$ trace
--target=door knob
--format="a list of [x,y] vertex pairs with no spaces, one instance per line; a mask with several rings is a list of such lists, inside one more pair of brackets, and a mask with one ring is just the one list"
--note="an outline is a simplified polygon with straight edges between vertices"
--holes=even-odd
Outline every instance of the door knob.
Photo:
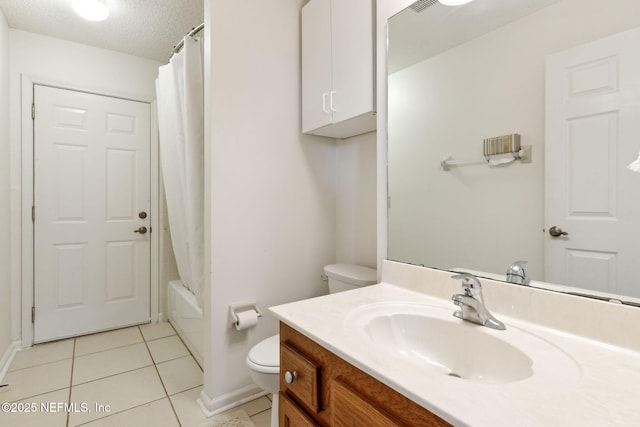
[[552,226],[549,230],[549,234],[553,237],[559,237],[564,235],[568,235],[568,232],[563,231],[561,228],[554,226]]
[[145,226],[141,226],[136,230],[134,230],[135,233],[146,234],[148,230],[147,229]]

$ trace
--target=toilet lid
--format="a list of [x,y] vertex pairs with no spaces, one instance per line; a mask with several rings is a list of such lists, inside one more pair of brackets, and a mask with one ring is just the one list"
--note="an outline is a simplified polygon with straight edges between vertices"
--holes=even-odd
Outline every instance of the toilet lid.
[[279,354],[280,336],[278,334],[263,340],[254,346],[250,351],[247,358],[252,362],[257,365],[273,367],[279,367]]
[[324,266],[324,272],[328,277],[342,281],[357,286],[365,286],[377,283],[377,271],[378,270],[358,265],[348,264],[333,264]]

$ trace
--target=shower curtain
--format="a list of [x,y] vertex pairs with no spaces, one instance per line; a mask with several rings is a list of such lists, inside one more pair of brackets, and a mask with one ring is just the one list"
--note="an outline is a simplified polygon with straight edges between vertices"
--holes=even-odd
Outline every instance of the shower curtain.
[[160,67],[156,84],[161,165],[167,205],[172,244],[179,273],[183,283],[196,297],[198,304],[202,307],[204,276],[204,203],[203,199],[204,177],[204,143],[203,76],[201,40],[188,36],[184,40],[183,49],[172,57],[169,64]]

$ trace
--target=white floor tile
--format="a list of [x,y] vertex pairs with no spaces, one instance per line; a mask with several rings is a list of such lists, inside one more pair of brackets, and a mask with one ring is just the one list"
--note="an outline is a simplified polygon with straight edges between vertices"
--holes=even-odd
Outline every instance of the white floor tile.
[[138,343],[144,342],[138,326],[95,334],[76,338],[75,357],[79,356],[115,348]]
[[175,331],[169,322],[163,322],[159,323],[152,323],[144,325],[139,326],[140,330],[143,335],[145,340],[148,341],[173,335],[177,335]]
[[186,356],[190,354],[188,350],[177,335],[162,338],[147,342],[150,351],[154,361],[156,364]]
[[[84,424],[83,427],[122,427],[126,426],[145,427],[178,427],[180,426],[167,397],[144,405],[140,406]],[[183,427],[188,427],[185,423]]]
[[[35,409],[35,411],[28,413],[22,412],[16,413],[0,411],[0,426],[23,427],[40,427],[44,426],[51,427],[66,427],[67,413],[62,410],[58,410],[58,405],[52,405],[49,403],[64,403],[68,402],[69,396],[69,390],[68,388],[28,398],[19,403],[28,404],[30,409]],[[3,400],[0,394],[0,400]]]
[[[152,426],[157,427],[212,427],[212,418],[207,419],[197,403],[203,385],[203,373],[169,324],[155,324],[96,334],[75,339],[75,360],[73,359],[74,339],[38,345],[17,355],[5,379],[11,386],[9,390],[0,393],[0,401],[22,401],[36,406],[37,412],[28,414],[0,413],[0,426],[23,427],[37,426],[62,427],[82,425],[92,427]],[[226,414],[243,409],[257,427],[270,427],[271,401],[265,396],[232,409]],[[71,405],[86,405],[88,412],[65,412],[64,406],[51,406],[58,411],[45,412],[41,403],[59,403],[68,406],[71,393]],[[110,406],[109,410],[96,411],[96,404]],[[69,392],[73,364],[73,386]],[[150,351],[157,360],[154,367]],[[143,335],[148,341],[144,344]]]
[[271,407],[271,401],[265,396],[251,401],[237,407],[231,410],[232,411],[241,409],[245,411],[249,416],[252,416],[270,409]]
[[71,358],[66,360],[58,361],[14,371],[8,372],[2,382],[10,384],[10,389],[1,393],[0,398],[3,401],[13,401],[69,387],[71,374]]
[[81,356],[75,358],[73,372],[73,385],[79,384],[98,379],[152,365],[153,363],[146,346],[145,343],[131,345]]
[[15,356],[8,371],[16,370],[71,358],[73,357],[73,353],[74,339],[68,339],[49,343],[38,344],[30,348],[19,351]]
[[208,420],[197,402],[203,387],[197,387],[177,394],[170,397],[181,424],[183,426],[197,426],[206,425]]
[[203,373],[191,355],[162,363],[156,365],[168,394],[171,395],[188,390],[203,384]]
[[250,417],[251,421],[255,424],[256,427],[271,427],[271,411],[270,409],[268,410],[260,413],[256,415]]
[[74,426],[108,415],[112,415],[119,412],[166,397],[155,368],[152,366],[78,385],[72,387],[71,402],[86,403],[92,411],[95,405],[109,405],[111,411],[105,412],[71,413],[69,425]]

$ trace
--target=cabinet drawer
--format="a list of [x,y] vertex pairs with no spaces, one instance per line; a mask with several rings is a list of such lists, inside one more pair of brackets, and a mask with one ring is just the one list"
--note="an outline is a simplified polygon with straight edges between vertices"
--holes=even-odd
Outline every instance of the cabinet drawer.
[[330,407],[332,412],[331,419],[331,427],[400,427],[401,424],[396,423],[354,391],[340,381],[336,380],[331,382],[331,398]]
[[279,402],[279,425],[282,427],[315,427],[319,425],[312,419],[301,409],[287,397],[285,393],[280,393]]
[[320,394],[320,367],[287,343],[281,343],[281,350],[280,389],[289,393],[310,409],[318,413],[321,409]]

